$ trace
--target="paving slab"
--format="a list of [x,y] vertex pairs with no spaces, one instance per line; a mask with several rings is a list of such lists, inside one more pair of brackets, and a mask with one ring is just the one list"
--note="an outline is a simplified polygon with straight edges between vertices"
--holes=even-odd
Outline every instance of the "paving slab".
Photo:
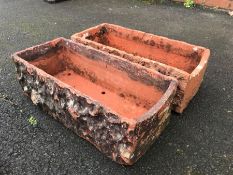
[[[116,175],[127,174],[187,174],[196,175],[233,174],[233,92],[233,18],[226,13],[201,8],[185,9],[181,4],[167,3],[159,5],[149,5],[136,0],[106,0],[96,1],[72,0],[52,5],[40,0],[13,0],[9,1],[0,0],[0,174],[112,174]],[[152,33],[206,47],[211,50],[211,55],[204,81],[198,93],[182,115],[173,113],[170,124],[160,138],[140,160],[133,166],[127,167],[116,164],[102,154],[89,143],[80,138],[34,106],[28,98],[24,96],[16,78],[15,69],[10,57],[13,52],[62,36],[69,38],[72,34],[104,22],[112,23],[139,30]],[[37,127],[32,127],[27,120],[30,116],[34,116],[38,121]]]

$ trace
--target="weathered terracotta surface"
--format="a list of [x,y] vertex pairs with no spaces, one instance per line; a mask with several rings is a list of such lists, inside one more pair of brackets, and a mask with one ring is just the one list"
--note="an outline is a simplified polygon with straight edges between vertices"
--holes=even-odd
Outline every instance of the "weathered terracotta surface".
[[[206,6],[220,8],[224,9],[233,10],[233,1],[231,0],[194,0],[195,4],[205,5]],[[175,1],[184,2],[184,0],[173,0]]]
[[76,42],[82,43],[114,55],[116,55],[130,61],[159,72],[165,75],[176,78],[179,82],[177,93],[174,102],[174,110],[179,113],[182,113],[199,88],[205,72],[210,52],[208,49],[183,42],[170,39],[163,37],[134,30],[111,24],[102,24],[73,35],[71,39]]
[[16,66],[18,75],[18,79],[24,91],[31,99],[33,103],[40,106],[56,119],[79,135],[95,145],[98,149],[118,163],[130,165],[139,159],[159,135],[167,124],[169,119],[171,103],[176,92],[177,80],[152,71],[151,70],[118,57],[72,41],[63,38],[59,38],[52,41],[18,52],[13,55],[13,60]]

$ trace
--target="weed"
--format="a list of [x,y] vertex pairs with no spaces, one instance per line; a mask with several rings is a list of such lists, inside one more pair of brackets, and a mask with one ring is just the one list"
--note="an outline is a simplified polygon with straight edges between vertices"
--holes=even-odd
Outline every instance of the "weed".
[[195,6],[195,4],[193,0],[185,0],[184,2],[184,6],[187,8],[191,8]]
[[29,124],[33,126],[36,126],[38,123],[37,119],[33,116],[30,116],[28,119]]

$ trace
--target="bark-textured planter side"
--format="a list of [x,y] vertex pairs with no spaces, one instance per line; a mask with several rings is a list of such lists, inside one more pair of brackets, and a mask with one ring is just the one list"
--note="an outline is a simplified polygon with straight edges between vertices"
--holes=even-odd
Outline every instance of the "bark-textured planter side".
[[210,52],[208,49],[190,44],[143,32],[122,27],[116,25],[104,23],[95,27],[93,27],[82,32],[71,35],[71,40],[82,43],[111,54],[119,56],[132,62],[137,63],[150,69],[155,70],[165,75],[176,78],[179,82],[177,93],[174,102],[174,110],[179,113],[182,113],[199,88],[205,72]]
[[[211,7],[215,7],[223,9],[232,10],[233,10],[233,1],[231,0],[194,0],[194,3],[197,4],[206,6]],[[184,0],[183,0],[175,0],[173,1],[184,2]]]
[[[132,63],[116,56],[108,54],[87,46],[73,42],[63,38],[59,38],[52,41],[15,53],[12,57],[17,69],[18,79],[24,91],[31,99],[33,103],[39,106],[49,114],[79,135],[93,144],[102,152],[113,160],[121,164],[131,165],[140,158],[159,135],[167,124],[169,119],[171,103],[176,92],[177,80],[152,71],[137,64]],[[120,98],[122,104],[115,106],[112,102],[118,102]],[[131,111],[126,111],[129,107]],[[124,108],[129,103],[129,105]]]

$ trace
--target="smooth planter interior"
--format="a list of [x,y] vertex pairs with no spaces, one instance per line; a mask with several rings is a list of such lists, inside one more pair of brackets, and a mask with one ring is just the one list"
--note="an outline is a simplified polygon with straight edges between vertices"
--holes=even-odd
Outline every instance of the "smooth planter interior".
[[97,28],[93,28],[84,32],[79,34],[79,37],[83,37],[86,39],[108,46],[121,50],[134,55],[143,57],[177,68],[191,74],[200,62],[201,58],[201,54],[194,52],[193,47],[181,43],[172,42],[168,43],[167,41],[160,37],[153,35],[153,39],[149,34],[145,35],[145,33],[115,26],[110,24],[104,24],[106,25],[101,25]]
[[[71,86],[75,89],[97,101],[125,118],[136,118],[136,119],[145,113],[157,103],[169,86],[169,82],[165,81],[160,84],[155,80],[150,80],[158,83],[157,85],[148,83],[146,82],[149,77],[141,78],[137,77],[137,72],[130,71],[128,72],[118,67],[113,63],[109,63],[95,57],[94,54],[87,54],[82,51],[78,52],[73,50],[71,47],[67,47],[64,42],[60,42],[54,47],[50,49],[41,55],[35,56],[28,62],[31,64],[51,75],[63,82]],[[30,57],[22,55],[20,56],[26,60]]]

